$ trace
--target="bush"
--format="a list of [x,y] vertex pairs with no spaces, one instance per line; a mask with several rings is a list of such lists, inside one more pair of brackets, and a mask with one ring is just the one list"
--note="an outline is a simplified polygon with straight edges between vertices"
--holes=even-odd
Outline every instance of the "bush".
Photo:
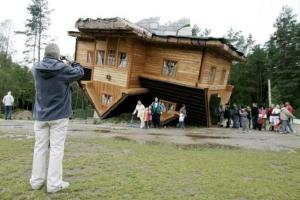
[[87,109],[74,109],[73,112],[73,118],[77,118],[86,119],[86,118],[93,117],[94,109],[90,108],[85,108]]

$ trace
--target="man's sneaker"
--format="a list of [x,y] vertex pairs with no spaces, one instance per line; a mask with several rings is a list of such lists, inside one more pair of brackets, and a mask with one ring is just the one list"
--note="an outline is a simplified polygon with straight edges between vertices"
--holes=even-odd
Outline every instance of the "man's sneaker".
[[31,188],[34,190],[38,190],[42,188],[44,184],[43,182],[42,184],[36,185],[31,185]]
[[62,182],[62,185],[59,187],[52,190],[47,190],[48,193],[55,193],[59,191],[63,190],[69,187],[70,183],[69,185],[69,182]]

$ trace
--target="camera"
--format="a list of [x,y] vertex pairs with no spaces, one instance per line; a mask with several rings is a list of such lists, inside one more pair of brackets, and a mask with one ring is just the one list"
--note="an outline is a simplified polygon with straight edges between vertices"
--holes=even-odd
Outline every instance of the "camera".
[[61,61],[65,61],[71,65],[73,67],[78,64],[80,64],[74,61],[69,60],[66,56],[61,55],[60,58]]

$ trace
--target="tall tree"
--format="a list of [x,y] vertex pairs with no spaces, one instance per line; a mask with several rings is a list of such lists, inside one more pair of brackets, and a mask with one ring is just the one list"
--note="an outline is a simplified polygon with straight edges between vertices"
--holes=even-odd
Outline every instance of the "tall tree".
[[247,57],[247,62],[233,63],[231,72],[230,81],[234,88],[231,100],[232,102],[240,104],[248,105],[254,102],[265,105],[267,104],[267,81],[268,77],[267,70],[267,59],[265,50],[258,45],[256,45],[251,34],[249,34],[246,38],[241,31],[237,31],[231,28],[230,29],[225,37],[229,43],[236,47],[239,51],[244,53]]
[[273,86],[278,90],[281,95],[281,101],[293,101],[296,107],[300,107],[300,96],[299,92],[300,88],[300,25],[298,21],[297,23],[296,17],[293,13],[291,8],[287,7],[283,7],[281,12],[274,25],[275,30],[266,46],[267,46],[268,50],[268,56],[269,72],[272,76]]
[[13,52],[12,43],[12,31],[13,27],[12,22],[11,20],[5,20],[1,22],[0,23],[0,52],[4,54],[4,55],[8,57],[9,55],[10,57]]
[[202,30],[197,24],[194,24],[192,30],[192,36],[204,37],[208,37],[211,33],[211,29],[208,29],[206,28]]
[[32,0],[32,1],[27,8],[28,12],[29,12],[30,16],[27,20],[25,25],[26,29],[26,33],[27,39],[25,42],[26,49],[24,52],[27,56],[26,55],[25,62],[27,63],[31,63],[35,62],[37,57],[37,61],[40,61],[41,55],[41,51],[43,47],[44,42],[47,38],[46,31],[47,31],[50,24],[49,14],[51,13],[51,10],[49,10],[48,5],[48,1],[46,0]]
[[15,108],[27,109],[31,108],[33,103],[34,91],[33,80],[32,75],[29,69],[26,67],[21,66],[15,63],[11,60],[11,57],[7,57],[7,56],[0,52],[0,95],[1,99],[4,95],[6,95],[9,90],[13,93],[15,99],[15,103],[14,104]]
[[254,39],[253,41],[253,37],[250,33],[246,38],[243,34],[242,31],[238,31],[233,29],[234,28],[230,28],[226,35],[223,37],[226,38],[228,42],[238,49],[239,51],[245,53],[243,54],[248,55],[250,52],[251,54],[251,49],[252,49],[255,43]]
[[252,53],[248,55],[246,63],[235,63],[232,67],[231,78],[230,82],[234,85],[234,89],[231,101],[233,102],[241,104],[246,104],[248,105],[254,102],[265,105],[267,102],[267,81],[268,77],[267,70],[267,59],[265,50],[258,45],[256,45],[251,49]]

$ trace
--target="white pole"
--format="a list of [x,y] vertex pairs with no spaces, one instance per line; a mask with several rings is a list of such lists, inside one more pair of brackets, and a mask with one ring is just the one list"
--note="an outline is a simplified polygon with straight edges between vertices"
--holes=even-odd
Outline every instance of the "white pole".
[[272,103],[271,96],[271,82],[269,78],[268,80],[268,95],[269,105],[270,107]]

